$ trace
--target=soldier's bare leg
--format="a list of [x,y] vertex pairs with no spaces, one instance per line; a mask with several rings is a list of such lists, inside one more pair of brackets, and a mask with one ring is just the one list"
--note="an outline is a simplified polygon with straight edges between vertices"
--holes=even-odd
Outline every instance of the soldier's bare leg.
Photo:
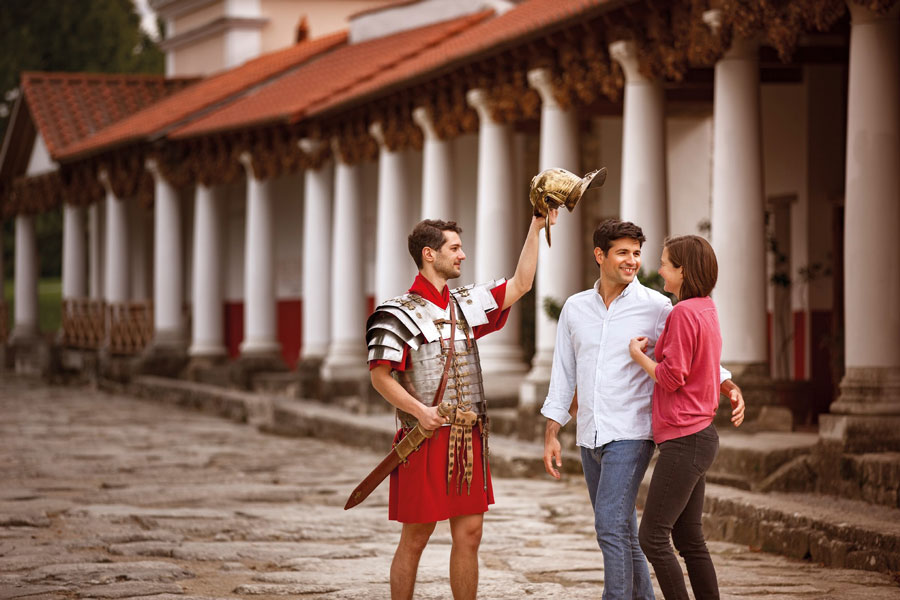
[[419,561],[422,553],[428,542],[431,535],[435,528],[435,523],[403,523],[401,537],[391,565],[390,578],[392,600],[412,600]]
[[450,582],[454,600],[474,600],[476,596],[478,583],[478,551],[482,535],[483,514],[461,515],[450,519],[452,542],[450,562]]

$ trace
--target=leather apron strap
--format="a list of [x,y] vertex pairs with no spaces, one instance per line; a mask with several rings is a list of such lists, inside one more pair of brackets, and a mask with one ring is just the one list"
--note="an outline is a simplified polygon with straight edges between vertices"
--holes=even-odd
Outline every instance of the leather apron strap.
[[451,294],[449,303],[450,311],[450,325],[451,329],[446,359],[440,383],[436,391],[432,406],[436,406],[442,401],[448,380],[449,372],[454,354],[454,347],[456,324],[457,324],[455,308],[455,302]]

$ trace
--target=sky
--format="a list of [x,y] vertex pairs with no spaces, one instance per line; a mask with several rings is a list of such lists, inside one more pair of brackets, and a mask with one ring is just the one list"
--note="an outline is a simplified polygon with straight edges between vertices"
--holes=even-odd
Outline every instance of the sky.
[[134,3],[138,12],[141,16],[141,27],[155,40],[159,40],[159,32],[157,28],[156,15],[149,6],[148,0],[133,0]]

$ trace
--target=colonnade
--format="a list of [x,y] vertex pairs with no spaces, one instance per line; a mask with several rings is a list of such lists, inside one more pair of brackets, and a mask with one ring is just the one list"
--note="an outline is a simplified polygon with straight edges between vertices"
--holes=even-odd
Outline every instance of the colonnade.
[[[841,398],[833,410],[849,415],[900,414],[900,312],[900,240],[900,182],[895,175],[900,159],[900,6],[882,17],[851,1],[850,74],[846,160],[846,375]],[[719,261],[719,280],[715,292],[724,340],[722,362],[737,373],[757,371],[766,361],[766,265],[758,46],[755,40],[737,38],[715,66],[713,125],[711,240]],[[361,165],[345,160],[335,139],[331,159],[305,172],[303,244],[304,336],[301,359],[320,362],[325,382],[366,377],[365,348],[362,340],[367,310]],[[190,334],[184,329],[184,254],[179,195],[154,165],[149,165],[155,181],[154,298],[156,342],[186,346],[189,356],[217,358],[224,355],[222,193],[216,186],[196,185],[192,258],[193,314]],[[404,241],[414,215],[459,219],[452,143],[438,136],[431,113],[418,107],[412,116],[423,132],[421,206],[414,206],[404,156],[387,145],[379,122],[370,131],[379,144],[379,170],[375,291],[377,301],[405,291],[413,272]],[[619,41],[609,47],[610,56],[621,65],[625,75],[620,216],[642,226],[647,237],[643,262],[646,271],[655,270],[667,228],[665,106],[661,83],[640,74],[633,42]],[[523,225],[510,217],[517,203],[512,125],[495,119],[488,90],[472,89],[465,97],[479,118],[474,281],[510,276],[515,268]],[[104,174],[106,195],[102,206],[64,208],[63,296],[101,298],[108,302],[126,302],[130,296],[128,199],[117,198]],[[242,355],[278,355],[272,188],[255,174],[250,157],[243,158],[247,173],[244,286],[245,326]],[[562,214],[552,250],[542,240],[537,285],[535,358],[525,381],[536,385],[548,380],[555,329],[542,308],[544,298],[564,299],[580,287],[581,271],[581,229],[577,217]],[[559,166],[580,174],[577,112],[556,102],[549,71],[537,69],[527,75],[542,100],[539,169]],[[37,330],[37,265],[33,216],[16,217],[16,296],[13,338],[34,335]],[[480,343],[485,373],[525,375],[518,319],[511,319],[505,328]],[[300,144],[310,152],[319,141],[305,140]],[[704,18],[714,27],[718,16],[713,10]],[[540,393],[532,393],[531,402],[540,403]]]

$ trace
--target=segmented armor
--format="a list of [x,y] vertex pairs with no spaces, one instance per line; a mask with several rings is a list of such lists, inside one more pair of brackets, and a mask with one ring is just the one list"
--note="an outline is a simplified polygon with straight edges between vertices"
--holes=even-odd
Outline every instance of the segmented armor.
[[[450,321],[449,306],[443,309],[415,294],[408,294],[383,302],[368,319],[367,330],[368,360],[386,360],[398,363],[403,360],[405,346],[409,346],[409,364],[406,370],[393,372],[393,376],[413,397],[426,404],[431,404],[442,377],[450,333]],[[490,290],[503,283],[503,279],[484,284],[464,286],[450,291],[450,298],[456,305],[457,324],[454,339],[454,355],[451,361],[446,390],[442,399],[464,410],[471,410],[481,417],[485,415],[486,409],[478,350],[472,331],[473,327],[488,323],[488,313],[499,308]],[[405,429],[416,425],[416,418],[398,409],[398,415]]]

